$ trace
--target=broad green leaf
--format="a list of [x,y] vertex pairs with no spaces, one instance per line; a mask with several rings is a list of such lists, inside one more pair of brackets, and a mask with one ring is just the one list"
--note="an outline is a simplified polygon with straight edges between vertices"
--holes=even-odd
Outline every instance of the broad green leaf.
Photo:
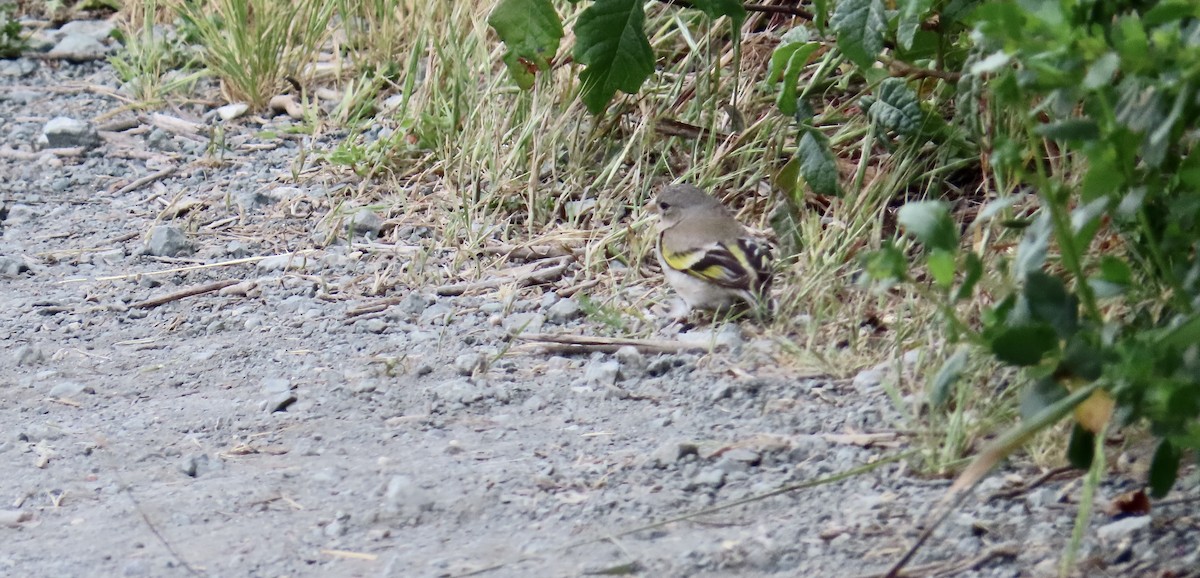
[[927,260],[927,266],[936,284],[943,289],[949,289],[953,283],[956,267],[956,255],[954,252],[942,249],[935,249],[929,253]]
[[950,358],[946,361],[930,383],[928,398],[932,408],[943,408],[949,397],[951,388],[957,383],[961,376],[969,355],[969,348],[961,345]]
[[1120,62],[1119,56],[1113,52],[1108,52],[1092,63],[1083,81],[1083,88],[1090,90],[1094,90],[1109,85],[1112,79],[1119,68]]
[[577,36],[574,51],[575,60],[587,67],[580,74],[582,89],[582,99],[590,112],[597,114],[603,111],[617,90],[631,94],[635,94],[654,71],[654,55],[645,33],[643,5],[639,0],[596,0],[579,15],[574,30]]
[[899,45],[906,50],[911,49],[915,37],[932,6],[934,0],[900,0],[900,15],[896,34]]
[[1001,328],[997,334],[991,339],[991,349],[994,355],[1002,362],[1022,367],[1037,365],[1045,355],[1057,349],[1059,342],[1054,328],[1045,323],[1035,323]]
[[1070,393],[1064,386],[1051,377],[1045,376],[1031,383],[1022,390],[1020,398],[1020,413],[1022,420],[1027,421],[1032,419],[1046,408],[1066,397]]
[[888,78],[882,82],[876,91],[876,99],[869,107],[867,111],[869,117],[878,125],[886,130],[894,131],[902,136],[914,136],[919,130],[922,117],[922,111],[915,95],[902,78]]
[[919,201],[905,204],[898,212],[898,223],[905,231],[927,247],[934,249],[940,249],[952,252],[957,250],[959,238],[957,227],[950,215],[949,206],[943,201]]
[[794,202],[798,200],[803,196],[799,194],[798,184],[800,176],[800,166],[799,157],[794,156],[774,175],[773,184],[776,189],[786,193]]
[[1165,497],[1173,487],[1177,477],[1181,458],[1181,451],[1167,439],[1162,439],[1159,444],[1154,454],[1149,471],[1149,484],[1152,497],[1158,499]]
[[1185,18],[1197,16],[1194,2],[1190,1],[1165,1],[1157,3],[1151,8],[1145,12],[1144,21],[1146,27],[1152,29],[1164,24]]
[[818,30],[824,31],[826,25],[829,12],[829,0],[813,0],[813,11],[814,17],[813,22]]
[[974,288],[982,276],[983,270],[983,263],[980,257],[974,252],[967,252],[964,264],[964,276],[962,281],[953,296],[953,301],[956,302],[968,299],[972,296]]
[[1086,341],[1087,333],[1076,333],[1068,342],[1063,352],[1063,356],[1056,371],[1056,375],[1063,379],[1081,380],[1087,382],[1094,381],[1102,375],[1104,360],[1103,353]]
[[502,0],[489,16],[488,23],[507,47],[503,59],[512,77],[523,90],[533,86],[535,71],[545,71],[550,69],[549,59],[555,55],[564,32],[561,21],[550,0]]
[[1067,292],[1066,287],[1060,279],[1038,270],[1029,272],[1026,276],[1023,293],[1034,319],[1047,323],[1054,328],[1059,338],[1066,339],[1078,330],[1078,301],[1075,296]]
[[1180,348],[1200,343],[1200,314],[1193,314],[1180,323],[1176,325],[1163,337],[1162,341],[1163,345]]
[[778,106],[783,113],[789,116],[794,116],[797,112],[797,91],[800,74],[820,47],[818,43],[792,43],[779,46],[772,54],[768,78],[773,82],[778,79],[782,78],[782,85],[776,100]]
[[851,60],[863,68],[870,68],[884,47],[884,34],[887,29],[887,23],[883,0],[840,0],[835,7],[829,23],[836,34],[838,48]]
[[839,196],[841,192],[838,182],[838,173],[835,158],[826,140],[813,130],[805,130],[798,144],[797,154],[800,159],[800,171],[803,177],[813,192],[820,195]]
[[1100,136],[1099,127],[1095,121],[1088,119],[1068,119],[1038,126],[1035,131],[1038,135],[1055,140],[1080,142],[1097,140]]
[[746,11],[741,2],[737,0],[691,0],[692,6],[704,12],[706,15],[715,20],[721,16],[725,16],[729,18],[733,24],[735,34],[740,31],[740,27],[745,20],[747,15]]
[[1067,456],[1070,463],[1077,468],[1086,470],[1090,468],[1094,457],[1095,441],[1095,434],[1085,429],[1077,423],[1073,426],[1067,450]]

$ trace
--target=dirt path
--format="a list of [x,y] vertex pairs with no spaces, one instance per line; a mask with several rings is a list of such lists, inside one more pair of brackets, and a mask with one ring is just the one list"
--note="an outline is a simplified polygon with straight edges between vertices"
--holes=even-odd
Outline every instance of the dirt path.
[[[53,116],[94,120],[119,106],[95,87],[117,86],[106,66],[29,60],[0,78],[0,272],[0,425],[0,576],[454,576],[488,567],[491,576],[850,576],[883,571],[916,536],[916,525],[947,482],[914,478],[897,462],[860,475],[640,531],[629,530],[844,472],[892,456],[909,445],[891,401],[881,388],[788,374],[777,346],[750,328],[719,333],[733,345],[711,353],[558,355],[509,346],[508,328],[540,324],[546,332],[592,333],[572,302],[529,288],[508,304],[492,290],[450,298],[402,285],[368,298],[367,287],[407,258],[340,244],[322,247],[311,242],[341,182],[290,180],[299,139],[256,139],[266,129],[247,119],[228,133],[235,150],[220,164],[205,162],[206,141],[141,122],[100,135],[99,146],[66,157],[38,151],[36,139]],[[921,575],[1051,576],[1073,525],[1078,482],[1068,477],[1009,499],[971,502],[920,556]],[[1098,514],[1085,547],[1088,563],[1109,575],[1182,576],[1199,568],[1195,503],[1184,502],[1122,521]],[[147,301],[218,282],[231,287],[157,303]],[[438,232],[412,228],[417,245],[435,246]],[[1135,487],[1119,476],[1105,485],[1104,497]],[[378,312],[355,316],[361,307],[391,299]],[[982,497],[1006,484],[1000,476],[986,482]],[[871,440],[846,434],[884,432]]]

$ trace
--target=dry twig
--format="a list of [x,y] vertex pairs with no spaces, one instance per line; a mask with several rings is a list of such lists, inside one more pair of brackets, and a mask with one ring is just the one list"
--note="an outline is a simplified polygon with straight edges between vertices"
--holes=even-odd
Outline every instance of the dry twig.
[[156,297],[131,305],[132,308],[149,309],[167,303],[189,297],[216,291],[240,282],[240,280],[223,280],[203,285],[190,287],[174,292]]

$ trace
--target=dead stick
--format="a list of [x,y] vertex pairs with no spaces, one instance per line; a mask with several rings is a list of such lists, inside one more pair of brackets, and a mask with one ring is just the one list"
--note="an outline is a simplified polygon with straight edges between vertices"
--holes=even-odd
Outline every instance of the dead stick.
[[597,351],[611,353],[625,346],[632,346],[645,353],[678,353],[688,351],[703,351],[707,350],[706,346],[673,341],[652,340],[629,338],[615,338],[561,334],[518,334],[515,338],[540,344],[547,344],[553,349],[565,352],[586,352]]
[[131,192],[157,180],[161,179],[174,173],[178,168],[173,166],[155,172],[137,179],[125,186],[117,190],[114,194],[119,195]]
[[561,257],[558,264],[522,275],[511,275],[475,282],[444,285],[437,288],[436,293],[441,296],[457,296],[476,289],[483,289],[496,287],[515,282],[520,286],[525,286],[540,283],[546,283],[560,277],[571,263],[570,258]]
[[241,280],[223,280],[204,285],[191,287],[134,304],[130,307],[145,309],[152,308],[170,302],[219,290],[232,285],[239,283]]

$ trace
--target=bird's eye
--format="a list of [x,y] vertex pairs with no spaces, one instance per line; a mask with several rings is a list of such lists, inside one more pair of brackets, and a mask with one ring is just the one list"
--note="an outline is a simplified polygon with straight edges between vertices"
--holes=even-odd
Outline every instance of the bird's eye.
[[670,204],[666,202],[659,202],[659,208],[664,211],[670,208]]

